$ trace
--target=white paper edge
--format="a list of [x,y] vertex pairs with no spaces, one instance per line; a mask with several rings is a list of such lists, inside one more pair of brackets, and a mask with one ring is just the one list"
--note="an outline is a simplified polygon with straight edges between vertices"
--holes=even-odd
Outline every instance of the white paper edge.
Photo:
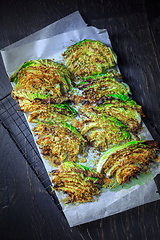
[[78,10],[57,21],[47,26],[42,29],[37,31],[30,35],[20,40],[13,43],[8,46],[3,48],[1,51],[5,51],[9,49],[15,48],[29,43],[35,41],[43,39],[50,38],[63,33],[81,28],[86,27],[87,25],[84,20],[80,14]]

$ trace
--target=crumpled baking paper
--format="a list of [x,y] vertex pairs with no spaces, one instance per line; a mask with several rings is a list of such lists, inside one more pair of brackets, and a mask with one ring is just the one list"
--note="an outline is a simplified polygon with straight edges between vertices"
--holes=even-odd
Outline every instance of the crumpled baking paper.
[[[112,47],[107,30],[105,29],[98,29],[91,26],[89,28],[80,15],[78,11],[71,14],[33,34],[1,50],[2,57],[6,71],[9,76],[22,64],[26,61],[33,59],[48,58],[53,59],[58,62],[62,61],[62,53],[65,51],[66,47],[79,41],[85,39],[99,40],[108,46]],[[71,227],[89,222],[109,216],[141,205],[147,203],[160,199],[155,182],[153,179],[160,171],[160,166],[152,169],[152,174],[145,176],[141,176],[136,182],[127,184],[125,188],[120,187],[114,190],[104,189],[98,199],[94,203],[72,204],[64,205],[60,200],[64,198],[64,193],[57,193],[57,195],[61,203],[63,211],[70,226]],[[150,140],[152,137],[145,126],[144,127],[143,138]],[[49,174],[51,167],[49,163],[44,160],[42,155],[43,162]],[[29,124],[32,129],[32,125],[29,122]]]

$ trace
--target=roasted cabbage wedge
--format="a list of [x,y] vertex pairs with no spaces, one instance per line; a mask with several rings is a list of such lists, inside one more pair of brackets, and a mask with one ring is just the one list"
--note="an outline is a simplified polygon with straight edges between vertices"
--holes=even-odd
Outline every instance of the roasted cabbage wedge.
[[93,201],[95,200],[95,196],[99,195],[101,191],[101,186],[103,183],[103,175],[96,172],[82,165],[77,164],[73,162],[64,162],[57,170],[53,170],[52,172],[53,176],[52,181],[54,185],[54,190],[61,191],[68,194],[68,198],[66,200],[67,203],[78,202],[80,203]]
[[65,66],[61,64],[48,59],[41,59],[37,60],[31,60],[26,62],[19,67],[14,74],[11,74],[10,81],[16,83],[12,93],[13,98],[23,101],[25,99],[29,100],[33,100],[36,98],[47,99],[45,98],[51,99],[58,103],[62,101],[67,98],[68,91],[72,88],[72,78],[71,73],[67,70]]
[[36,126],[33,129],[34,134],[37,135],[37,143],[39,147],[44,158],[48,159],[49,162],[55,166],[56,166],[60,165],[63,161],[67,159],[71,161],[76,161],[76,156],[81,153],[82,154],[83,153],[85,149],[86,141],[83,137],[72,125],[65,122],[58,123],[52,122],[45,123],[41,122],[37,122]]
[[127,127],[118,120],[115,118],[111,116],[105,116],[87,105],[84,105],[81,109],[81,114],[85,116],[86,118],[79,124],[81,132],[82,135],[87,138],[91,145],[102,151],[103,151],[111,145],[123,143],[122,142],[130,141],[133,136],[132,136]]
[[82,95],[84,99],[85,100],[89,101],[90,104],[95,103],[101,100],[101,98],[105,97],[106,95],[113,94],[128,95],[131,93],[130,88],[126,83],[117,81],[114,77],[111,77],[107,75],[109,74],[105,74],[103,75],[98,75],[88,78],[85,80],[76,85],[78,89],[82,91]]
[[157,153],[158,147],[155,141],[151,141],[147,140],[143,141],[139,140],[141,141],[131,141],[124,144],[124,145],[113,147],[108,150],[103,154],[99,160],[96,171],[103,174],[108,178],[112,179],[114,183],[121,184],[126,182],[129,181],[132,176],[136,176],[136,174],[143,170],[150,162],[158,158]]
[[98,105],[94,108],[107,116],[110,115],[116,118],[126,125],[130,130],[134,132],[138,130],[141,126],[142,120],[143,119],[140,118],[145,116],[143,112],[142,107],[136,103],[136,102],[125,95],[113,94],[102,97],[96,104]]
[[73,45],[69,46],[63,55],[65,60],[65,64],[70,71],[77,77],[84,77],[90,75],[94,75],[96,74],[105,72],[108,68],[110,68],[114,67],[117,62],[117,58],[116,54],[112,51],[110,47],[108,47],[104,44],[98,40],[96,40],[85,39]]
[[41,99],[37,99],[33,101],[31,101],[27,100],[23,101],[23,106],[21,103],[21,109],[25,112],[26,110],[30,112],[29,116],[28,117],[28,121],[31,122],[36,123],[37,121],[48,122],[59,122],[66,121],[71,122],[74,117],[78,114],[75,109],[70,106],[67,102],[64,102],[60,104],[46,103]]

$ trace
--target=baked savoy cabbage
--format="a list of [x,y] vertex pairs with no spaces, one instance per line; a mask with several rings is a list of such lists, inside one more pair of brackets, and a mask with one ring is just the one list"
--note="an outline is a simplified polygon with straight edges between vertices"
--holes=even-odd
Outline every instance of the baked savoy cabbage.
[[[64,59],[64,64],[48,59],[29,60],[20,66],[10,78],[10,81],[14,83],[12,94],[13,98],[17,100],[22,111],[27,114],[29,122],[34,125],[33,132],[42,155],[51,165],[54,169],[51,173],[53,189],[58,191],[62,191],[68,195],[68,202],[80,202],[93,201],[101,192],[101,188],[106,187],[108,188],[125,183],[138,174],[154,160],[158,158],[157,151],[158,147],[154,141],[145,141],[141,138],[143,110],[131,97],[131,91],[129,86],[121,80],[121,76],[116,69],[117,57],[110,47],[97,40],[85,39],[68,47],[63,55]],[[91,162],[95,164],[89,168],[81,164],[82,162],[87,165]]]

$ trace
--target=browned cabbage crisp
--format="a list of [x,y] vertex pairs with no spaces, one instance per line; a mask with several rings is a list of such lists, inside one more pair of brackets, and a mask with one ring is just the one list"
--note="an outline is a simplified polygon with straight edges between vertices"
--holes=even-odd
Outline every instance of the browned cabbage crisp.
[[69,162],[64,162],[57,170],[53,170],[52,174],[54,175],[52,181],[54,184],[54,189],[65,192],[69,195],[68,199],[65,200],[69,202],[75,202],[73,201],[80,202],[93,201],[95,196],[96,196],[100,194],[100,187],[103,183],[103,175],[96,172],[84,166]]
[[64,56],[66,63],[65,63],[67,67],[75,76],[79,77],[83,77],[92,75],[99,74],[106,71],[108,69],[114,67],[117,62],[117,58],[116,54],[112,51],[110,47],[108,47],[104,44],[102,42],[88,39],[86,39],[68,47],[64,54]]
[[36,99],[45,99],[57,103],[61,102],[67,98],[67,94],[71,87],[72,86],[71,81],[71,73],[67,70],[65,66],[61,64],[48,59],[41,59],[39,60],[31,60],[21,65],[17,70],[10,78],[10,82],[11,81],[15,83],[15,87],[12,92],[12,96],[16,99],[20,100],[20,106],[23,105],[23,101],[25,106],[25,110],[27,110],[28,101],[32,101]]
[[136,103],[131,97],[131,91],[129,86],[122,81],[122,77],[116,66],[117,62],[117,57],[111,48],[98,40],[85,39],[68,47],[63,54],[63,63],[56,62],[50,59],[45,59],[31,60],[24,63],[20,66],[10,78],[10,82],[14,82],[12,97],[18,101],[21,110],[25,112],[29,122],[33,125],[33,133],[44,160],[48,162],[53,170],[50,173],[52,180],[54,190],[66,193],[65,203],[72,203],[76,202],[80,203],[93,201],[98,198],[103,188],[112,188],[126,183],[136,177],[142,172],[148,171],[151,163],[158,159],[157,151],[159,146],[153,141],[147,141],[143,135],[142,119],[145,115],[141,106]]
[[122,146],[118,146],[110,148],[109,150],[105,152],[99,160],[99,162],[97,166],[97,171],[103,173],[106,177],[112,179],[113,181],[113,185],[116,181],[116,183],[121,184],[128,181],[133,176],[134,176],[146,167],[152,161],[157,158],[157,152],[156,148],[158,148],[158,147],[155,141],[149,141],[145,140],[147,141],[131,141],[127,143]]
[[38,135],[38,138],[37,143],[42,150],[42,154],[49,159],[50,162],[58,166],[59,165],[66,159],[70,160],[71,161],[76,161],[76,156],[80,153],[84,153],[84,150],[86,141],[76,129],[72,126],[68,124],[62,123],[45,123],[39,122],[33,130],[34,133]]

